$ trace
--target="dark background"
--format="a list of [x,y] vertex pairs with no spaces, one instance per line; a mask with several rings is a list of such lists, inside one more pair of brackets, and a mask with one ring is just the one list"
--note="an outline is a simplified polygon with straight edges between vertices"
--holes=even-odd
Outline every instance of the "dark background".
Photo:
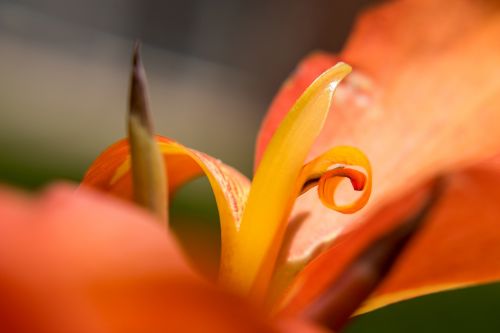
[[[3,145],[0,154],[8,160],[0,165],[0,179],[34,188],[53,178],[67,178],[78,180],[97,153],[122,135],[130,52],[133,39],[143,40],[145,65],[150,77],[153,103],[158,132],[216,156],[250,175],[254,140],[260,121],[277,89],[299,60],[313,50],[339,51],[347,36],[357,12],[372,1],[285,0],[265,1],[218,0],[136,1],[131,0],[77,1],[53,0],[0,0],[0,52],[3,58],[0,68],[2,79],[0,84],[1,140],[10,146]],[[19,148],[28,149],[36,146],[40,175],[33,176],[32,170],[24,170],[31,160],[18,152]],[[70,137],[77,143],[77,150],[67,144]]]
[[[339,50],[347,36],[357,12],[373,1],[365,0],[341,1],[317,0],[275,0],[271,1],[259,0],[171,0],[167,1],[143,0],[100,0],[78,1],[52,0],[24,0],[10,1],[2,0],[0,3],[11,4],[24,7],[58,20],[112,34],[131,40],[139,37],[144,43],[184,55],[195,57],[225,65],[250,73],[255,77],[257,83],[255,87],[264,98],[270,99],[276,89],[300,58],[314,49]],[[32,37],[40,41],[71,43],[72,35],[66,31],[60,31],[56,34],[44,34],[39,32]],[[83,41],[73,40],[73,44]]]

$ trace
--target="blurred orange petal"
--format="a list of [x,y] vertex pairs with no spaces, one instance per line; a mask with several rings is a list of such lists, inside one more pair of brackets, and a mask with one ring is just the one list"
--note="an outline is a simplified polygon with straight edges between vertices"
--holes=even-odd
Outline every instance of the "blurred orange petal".
[[[396,199],[406,191],[437,175],[465,168],[500,152],[500,29],[500,6],[494,1],[467,1],[400,0],[391,1],[366,12],[357,23],[344,51],[338,57],[318,53],[305,60],[285,84],[273,103],[265,120],[258,139],[257,162],[270,137],[293,101],[318,74],[340,58],[353,66],[353,72],[339,87],[333,107],[324,130],[310,153],[309,158],[313,158],[332,146],[351,145],[364,151],[372,163],[373,175],[373,195],[363,211],[355,215],[342,215],[325,209],[314,196],[305,195],[297,201],[292,217],[294,234],[286,253],[289,263],[304,261],[320,246],[332,245],[331,259],[337,262],[343,262],[342,254],[335,255],[335,248],[341,247],[342,235],[353,230],[358,234],[375,232],[365,225],[358,230],[354,230],[385,203]],[[488,182],[472,180],[471,185],[476,193],[476,205],[468,207],[476,219],[460,220],[454,223],[446,218],[457,218],[445,209],[441,218],[434,221],[427,232],[435,231],[434,240],[447,240],[437,245],[426,244],[432,249],[444,246],[455,251],[444,252],[438,263],[424,272],[426,276],[434,269],[452,280],[425,280],[433,285],[474,280],[485,282],[499,277],[491,262],[474,251],[470,252],[476,259],[477,265],[468,257],[455,254],[457,249],[480,248],[490,243],[490,238],[499,239],[499,229],[490,225],[498,214],[493,208],[478,212],[482,201],[486,205],[499,197],[486,186]],[[460,269],[469,266],[471,276],[467,278],[445,264],[455,265],[458,260]],[[404,284],[417,288],[422,283],[407,281],[401,278],[398,290],[406,290]],[[427,258],[431,249],[415,248],[415,257]],[[463,231],[478,225],[485,227],[476,229],[467,240]],[[453,243],[467,241],[467,246]],[[448,269],[438,271],[439,264]],[[458,210],[449,203],[448,209]],[[465,178],[473,177],[467,172]]]
[[141,210],[97,193],[82,188],[74,195],[74,189],[66,185],[58,185],[45,192],[40,198],[28,198],[19,194],[15,195],[5,189],[0,189],[0,325],[1,332],[224,332],[274,332],[262,315],[239,299],[216,290],[195,276],[186,264],[175,242],[153,218]]
[[333,333],[332,331],[305,321],[299,319],[289,318],[278,320],[276,326],[279,332],[296,333]]

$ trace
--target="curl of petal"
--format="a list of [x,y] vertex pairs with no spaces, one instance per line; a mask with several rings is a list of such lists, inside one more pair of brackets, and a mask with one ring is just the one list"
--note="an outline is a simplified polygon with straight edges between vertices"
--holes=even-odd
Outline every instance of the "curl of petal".
[[[250,183],[248,179],[237,171],[218,160],[205,154],[189,148],[167,138],[157,136],[156,138],[167,167],[165,171],[168,175],[169,183],[169,192],[171,193],[187,182],[204,174],[208,179],[214,193],[220,217],[221,231],[221,265],[227,264],[240,224],[241,218],[249,190]],[[94,161],[84,177],[82,185],[96,188],[122,198],[132,201],[133,197],[129,146],[127,140],[121,140],[108,148]]]

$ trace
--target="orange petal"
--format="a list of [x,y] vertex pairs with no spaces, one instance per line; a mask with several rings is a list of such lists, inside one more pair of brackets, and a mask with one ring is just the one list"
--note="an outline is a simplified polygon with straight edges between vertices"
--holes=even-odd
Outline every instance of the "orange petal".
[[42,333],[85,332],[215,332],[322,332],[322,330],[297,319],[280,319],[273,323],[261,313],[239,298],[224,293],[205,283],[192,272],[184,261],[175,242],[153,217],[136,207],[92,191],[81,189],[75,195],[75,189],[68,185],[56,185],[37,198],[30,198],[0,187],[0,320],[0,332],[38,332]]
[[[30,199],[20,195],[14,196],[5,190],[0,191],[0,288],[2,295],[0,302],[0,331],[23,332],[129,332],[141,330],[156,331],[179,325],[176,321],[169,321],[169,317],[176,313],[176,301],[167,291],[177,291],[179,286],[201,283],[184,261],[175,242],[151,216],[136,208],[97,193],[81,190],[75,196],[73,187],[60,185],[49,189],[40,199]],[[206,324],[214,321],[206,317]]]
[[294,318],[286,318],[278,321],[276,325],[280,332],[295,333],[333,333],[331,330],[324,328],[318,326],[300,319]]
[[[448,176],[446,191],[433,211],[424,229],[404,252],[388,277],[359,312],[366,312],[402,300],[444,290],[463,287],[500,280],[500,250],[498,246],[500,239],[498,215],[500,217],[500,166],[482,165]],[[300,273],[283,300],[284,311],[290,314],[298,312],[322,292],[321,291],[339,275],[342,269],[357,252],[374,237],[399,221],[421,199],[422,191],[409,195],[385,207],[371,218],[365,228],[359,228],[341,238],[336,247],[332,247],[321,255]]]
[[[312,258],[308,258],[303,264],[304,268],[295,272],[295,277],[292,284],[287,286],[281,286],[282,290],[275,299],[275,310],[282,310],[289,315],[298,313],[317,297],[332,283],[366,246],[370,244],[380,235],[390,230],[395,224],[404,219],[409,212],[414,213],[421,205],[427,194],[427,188],[413,190],[403,197],[381,206],[375,214],[369,217],[363,228],[357,228],[348,233],[339,235],[334,246],[329,247],[321,253]],[[294,262],[290,260],[289,265]]]
[[434,292],[500,280],[500,205],[500,168],[493,169],[488,166],[480,166],[455,175],[450,179],[449,188],[446,195],[430,219],[429,224],[414,242],[412,246],[403,254],[399,263],[373,296],[360,311],[367,311],[402,300]]
[[[219,212],[221,228],[221,264],[229,263],[228,257],[232,255],[236,235],[239,229],[241,217],[248,193],[250,184],[247,178],[234,169],[226,165],[220,161],[200,152],[188,148],[174,141],[161,137],[157,137],[159,147],[164,156],[167,167],[170,193],[174,191],[188,181],[202,174],[206,175],[213,189]],[[132,187],[130,167],[130,158],[128,144],[125,139],[114,144],[101,154],[91,166],[83,179],[82,184],[103,190],[128,200],[132,200]]]
[[[361,213],[346,216],[324,209],[314,196],[306,194],[297,201],[292,214],[292,220],[300,220],[288,252],[289,260],[299,262],[308,256],[320,243],[338,246],[338,237],[357,227],[382,204],[392,198],[396,198],[408,189],[434,176],[473,164],[500,151],[500,15],[500,8],[492,1],[467,1],[400,0],[387,3],[365,13],[358,22],[340,58],[353,65],[354,71],[339,87],[335,104],[321,135],[310,153],[310,158],[333,146],[350,145],[360,149],[369,157],[373,171],[373,193],[369,203]],[[285,105],[297,97],[314,74],[324,68],[325,63],[337,61],[338,56],[314,55],[303,63],[275,99],[259,136],[257,154],[263,151],[269,137],[288,110]]]

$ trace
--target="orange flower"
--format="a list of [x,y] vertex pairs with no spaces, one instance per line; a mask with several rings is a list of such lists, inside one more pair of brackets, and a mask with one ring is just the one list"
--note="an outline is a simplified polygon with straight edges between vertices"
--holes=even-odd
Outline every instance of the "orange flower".
[[[156,192],[163,198],[166,196],[155,188],[166,186],[158,182],[166,171],[169,192],[173,192],[185,182],[203,173],[207,176],[213,189],[219,210],[221,229],[221,262],[219,274],[219,284],[239,294],[259,302],[265,301],[277,257],[284,237],[289,213],[297,196],[317,185],[320,198],[330,208],[346,213],[352,213],[365,206],[371,191],[371,170],[367,158],[358,150],[352,147],[344,146],[333,148],[304,165],[304,161],[311,145],[321,130],[329,110],[335,89],[340,80],[351,70],[349,66],[339,63],[319,76],[298,99],[275,134],[251,183],[247,178],[218,160],[184,146],[167,138],[153,137],[148,114],[148,107],[142,95],[146,89],[145,78],[136,56],[134,62],[134,72],[132,77],[131,112],[129,119],[130,140],[123,140],[108,148],[94,163],[85,176],[83,184],[101,189],[126,199],[135,201],[151,210],[164,220],[164,207],[159,208]],[[361,196],[351,203],[340,206],[334,201],[333,195],[341,177],[350,179],[355,189],[362,192]],[[362,167],[366,174],[352,167]]]
[[[274,316],[270,321],[267,311],[257,310],[256,304],[262,305],[268,300],[267,292],[291,207],[296,196],[318,184],[322,200],[334,209],[350,213],[365,205],[370,192],[371,177],[368,159],[357,149],[346,146],[334,148],[303,166],[308,149],[321,129],[328,111],[336,85],[349,72],[349,65],[338,64],[321,75],[300,98],[273,140],[251,187],[248,180],[235,170],[212,158],[167,139],[153,137],[148,110],[145,79],[136,48],[132,77],[129,122],[129,138],[112,146],[99,157],[85,176],[84,183],[132,200],[150,210],[157,219],[108,196],[95,194],[84,186],[74,195],[67,189],[57,189],[38,200],[31,200],[6,193],[0,199],[5,208],[0,213],[6,223],[0,225],[1,237],[5,239],[0,250],[0,263],[4,268],[0,285],[7,296],[1,306],[6,328],[11,331],[71,331],[75,327],[83,332],[133,332],[137,331],[232,332],[319,331],[305,321]],[[171,191],[202,172],[207,175],[214,189],[221,218],[223,247],[218,289],[191,271],[165,228],[167,189]],[[340,176],[349,178],[356,190],[363,191],[361,197],[344,206],[338,206],[331,197]],[[366,173],[353,169],[349,166],[363,166]],[[341,325],[348,317],[349,313],[338,320]],[[136,229],[142,224],[145,229],[144,233]],[[280,160],[283,155],[289,156],[285,163]],[[150,221],[161,222],[155,227]]]
[[[14,331],[74,331],[76,322],[80,331],[259,331],[316,329],[303,320],[285,321],[279,318],[311,318],[338,328],[378,282],[411,232],[399,226],[419,211],[425,213],[415,220],[429,219],[424,229],[405,251],[388,278],[360,311],[366,311],[404,299],[436,291],[500,280],[500,232],[498,226],[500,190],[500,162],[489,159],[500,153],[500,47],[500,9],[493,2],[402,0],[386,4],[365,14],[358,24],[344,51],[338,56],[314,54],[304,62],[276,97],[258,138],[255,176],[252,182],[222,162],[165,138],[153,137],[147,114],[144,78],[137,61],[134,68],[130,120],[130,153],[128,140],[122,140],[106,150],[90,168],[82,183],[140,204],[156,214],[156,219],[133,207],[82,188],[72,197],[66,188],[56,189],[37,201],[0,192],[2,222],[0,252],[2,300],[0,306],[6,327]],[[221,219],[222,249],[218,289],[195,274],[184,261],[169,233],[154,221],[165,221],[166,197],[184,183],[202,174],[207,176],[214,191]],[[428,191],[434,177],[445,174],[444,192],[434,207],[436,191]],[[351,67],[336,62],[341,59],[353,65],[355,72],[339,85]],[[345,178],[360,195],[353,196],[351,190],[341,191]],[[328,113],[338,84],[333,113]],[[369,156],[371,164],[361,151],[348,145],[359,147]],[[254,307],[265,303],[263,314]],[[317,186],[319,198],[309,189]],[[440,20],[439,30],[433,23]]]

